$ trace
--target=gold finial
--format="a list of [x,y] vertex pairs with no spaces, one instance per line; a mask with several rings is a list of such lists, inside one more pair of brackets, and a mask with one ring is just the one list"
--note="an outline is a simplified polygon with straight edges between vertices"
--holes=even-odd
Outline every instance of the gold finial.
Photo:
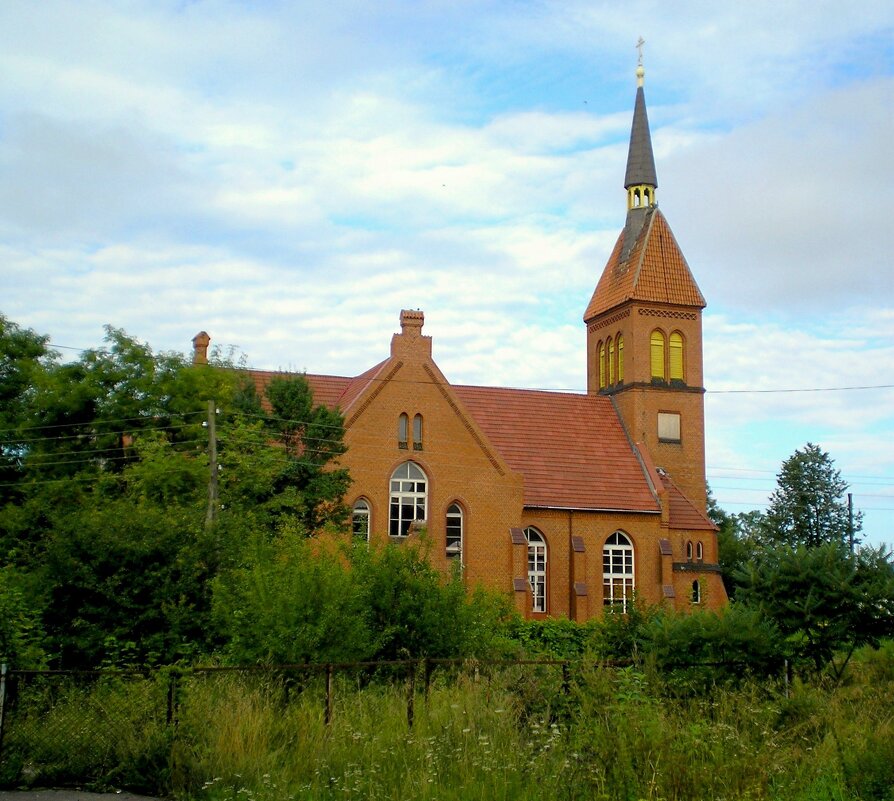
[[636,48],[638,51],[638,63],[636,71],[637,81],[637,86],[642,88],[644,81],[643,52],[643,48],[645,41],[641,35],[637,40]]

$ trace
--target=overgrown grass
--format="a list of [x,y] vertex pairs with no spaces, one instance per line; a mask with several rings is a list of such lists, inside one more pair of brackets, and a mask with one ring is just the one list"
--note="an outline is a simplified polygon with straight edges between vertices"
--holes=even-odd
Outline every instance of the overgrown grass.
[[[144,758],[139,768],[133,741],[115,754],[132,767],[118,765],[112,779],[156,771],[156,790],[170,790],[176,797],[210,801],[279,801],[283,799],[470,799],[655,800],[760,799],[794,801],[854,801],[894,799],[894,646],[862,654],[852,663],[845,683],[837,686],[796,682],[789,687],[763,682],[690,693],[668,692],[667,678],[647,670],[583,667],[569,671],[567,684],[555,666],[436,671],[427,699],[422,680],[415,683],[413,728],[408,728],[408,685],[405,681],[342,673],[335,678],[332,724],[325,725],[324,680],[320,675],[284,677],[274,673],[217,673],[188,675],[180,684],[176,733],[167,735],[164,766]],[[84,697],[60,700],[85,712],[89,723],[56,750],[72,759],[89,749],[83,738],[102,723],[95,710],[117,703],[138,712],[133,691],[109,684]],[[153,731],[133,730],[148,752],[158,754],[158,728]]]

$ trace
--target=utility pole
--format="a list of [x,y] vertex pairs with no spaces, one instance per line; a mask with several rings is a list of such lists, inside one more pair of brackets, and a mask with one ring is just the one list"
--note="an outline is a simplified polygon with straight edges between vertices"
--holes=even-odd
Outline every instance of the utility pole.
[[853,493],[847,493],[848,505],[848,525],[849,543],[850,553],[853,554],[854,550],[854,521],[853,498]]
[[208,505],[205,523],[206,530],[211,528],[216,518],[218,503],[218,468],[216,434],[216,405],[214,400],[208,400],[208,416],[207,423],[209,438],[209,465],[210,471],[208,493]]

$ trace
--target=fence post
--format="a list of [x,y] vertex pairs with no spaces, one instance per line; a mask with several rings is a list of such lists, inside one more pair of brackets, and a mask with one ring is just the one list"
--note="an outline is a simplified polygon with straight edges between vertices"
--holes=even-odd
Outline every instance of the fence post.
[[429,698],[431,681],[433,670],[433,665],[428,657],[423,658],[424,686],[424,696],[427,703]]
[[570,690],[570,676],[569,665],[567,661],[563,661],[562,666],[562,691],[563,695],[568,695]]
[[7,663],[3,662],[0,666],[0,760],[2,760],[3,741],[6,701],[6,678],[8,667]]
[[408,662],[409,672],[408,680],[407,713],[408,728],[412,729],[414,720],[415,687],[417,667],[415,662]]
[[331,724],[332,719],[333,703],[332,694],[333,668],[332,664],[326,663],[326,669],[325,692],[325,709],[324,722],[327,727]]
[[168,726],[176,729],[177,721],[176,713],[177,701],[177,672],[172,670],[169,675],[168,683],[167,700],[166,721]]

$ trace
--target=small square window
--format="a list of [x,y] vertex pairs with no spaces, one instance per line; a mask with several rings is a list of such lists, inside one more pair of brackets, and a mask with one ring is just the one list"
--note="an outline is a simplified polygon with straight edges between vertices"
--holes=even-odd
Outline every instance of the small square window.
[[681,440],[681,417],[679,413],[658,412],[658,437],[660,442],[675,442],[679,443]]

